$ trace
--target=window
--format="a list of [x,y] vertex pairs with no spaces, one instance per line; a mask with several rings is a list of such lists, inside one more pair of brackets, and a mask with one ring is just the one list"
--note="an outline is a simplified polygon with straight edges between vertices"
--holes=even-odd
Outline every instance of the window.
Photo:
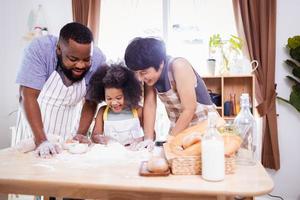
[[224,39],[230,37],[230,34],[236,35],[236,31],[232,5],[232,0],[170,0],[170,16],[169,21],[170,23],[167,41],[167,50],[170,55],[174,56],[179,56],[187,58],[192,64],[195,70],[200,74],[206,74],[206,61],[209,57],[208,52],[208,47],[209,37],[213,34],[219,33]]
[[234,20],[232,4],[231,0],[145,0],[101,0],[100,23],[100,34],[99,45],[106,55],[109,60],[115,60],[123,59],[126,46],[134,37],[156,36],[162,38],[166,43],[168,54],[172,56],[179,56],[187,58],[192,64],[195,69],[201,74],[206,74],[206,61],[208,58],[208,45],[209,37],[213,34],[220,33],[223,38],[228,38],[230,34],[237,35]]
[[123,59],[125,50],[129,42],[134,38],[138,36],[140,37],[149,36],[157,36],[162,38],[162,27],[163,23],[162,18],[162,7],[161,0],[101,0],[100,22],[99,47],[103,50],[107,57],[107,58],[115,61],[119,59]]

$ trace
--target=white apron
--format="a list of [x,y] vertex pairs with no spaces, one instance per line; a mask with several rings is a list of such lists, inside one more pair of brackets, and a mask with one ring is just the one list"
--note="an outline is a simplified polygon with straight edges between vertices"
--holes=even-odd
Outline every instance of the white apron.
[[[61,136],[64,140],[72,134],[74,134],[78,126],[81,108],[82,104],[79,104],[85,95],[86,93],[86,87],[84,78],[80,81],[73,83],[70,87],[65,86],[60,76],[56,70],[50,76],[44,85],[39,95],[37,100],[40,108],[45,135],[52,134]],[[28,122],[24,111],[22,106],[20,106],[18,113],[17,123],[16,128],[16,135],[14,144],[16,144],[20,141],[24,139],[33,137],[33,134]]]
[[131,141],[136,138],[143,137],[144,135],[143,131],[140,125],[140,122],[138,116],[136,108],[132,110],[133,116],[134,117],[130,119],[118,120],[111,121],[107,120],[107,118],[109,107],[107,106],[105,110],[103,115],[104,127],[104,135],[109,137],[115,140],[124,145],[130,144]]

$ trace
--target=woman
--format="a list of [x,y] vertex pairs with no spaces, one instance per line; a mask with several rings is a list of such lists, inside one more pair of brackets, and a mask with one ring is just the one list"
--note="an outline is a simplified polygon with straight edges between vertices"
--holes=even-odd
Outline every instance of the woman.
[[135,71],[139,79],[145,83],[144,116],[144,125],[145,141],[138,146],[142,148],[149,145],[153,139],[154,134],[154,130],[156,103],[156,95],[158,95],[160,99],[165,106],[168,116],[171,122],[171,126],[169,132],[170,135],[175,135],[190,126],[194,125],[207,118],[208,109],[214,109],[205,85],[202,79],[193,69],[190,63],[185,58],[172,58],[166,55],[165,45],[163,41],[151,37],[147,38],[135,38],[127,47],[125,53],[125,60],[126,64],[131,70]]

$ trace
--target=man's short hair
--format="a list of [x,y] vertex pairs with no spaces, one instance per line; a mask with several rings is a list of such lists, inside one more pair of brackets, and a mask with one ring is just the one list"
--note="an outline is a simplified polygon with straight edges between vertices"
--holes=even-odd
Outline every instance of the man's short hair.
[[78,43],[83,44],[88,44],[92,42],[93,40],[93,35],[90,29],[84,25],[76,22],[71,22],[73,23],[69,23],[62,27],[61,31],[60,29],[59,40],[63,40],[63,41],[68,43],[69,41],[69,39],[71,39]]

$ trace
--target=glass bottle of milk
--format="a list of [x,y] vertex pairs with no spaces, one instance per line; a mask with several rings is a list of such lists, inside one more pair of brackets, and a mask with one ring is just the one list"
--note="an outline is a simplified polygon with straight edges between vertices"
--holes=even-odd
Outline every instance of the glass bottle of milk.
[[240,111],[234,121],[234,125],[236,126],[239,133],[242,138],[243,141],[239,150],[238,151],[237,156],[236,163],[242,165],[255,165],[256,161],[255,162],[256,138],[256,123],[254,118],[250,110],[249,95],[248,93],[243,93],[240,98]]
[[216,127],[217,123],[219,117],[216,112],[208,112],[208,127],[202,139],[202,152],[201,156],[202,160],[202,178],[208,181],[220,181],[224,179],[225,173],[225,166],[224,159],[225,161],[224,150],[224,142],[223,138],[218,131]]

